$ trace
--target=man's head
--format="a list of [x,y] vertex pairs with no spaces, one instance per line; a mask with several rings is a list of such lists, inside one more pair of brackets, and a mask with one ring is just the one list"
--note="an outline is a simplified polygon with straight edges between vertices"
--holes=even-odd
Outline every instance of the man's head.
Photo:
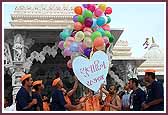
[[38,81],[34,81],[32,85],[33,85],[33,88],[37,91],[42,91],[44,88],[44,84],[43,86],[42,80],[36,80]]
[[145,74],[144,79],[146,82],[150,82],[151,80],[155,80],[155,72],[157,72],[153,69],[147,69],[146,71],[145,69]]
[[63,83],[61,79],[59,78],[57,78],[53,80],[52,86],[55,87],[59,88],[63,88]]
[[136,78],[133,78],[129,79],[129,83],[128,81],[129,87],[130,89],[134,89],[134,88],[138,87],[139,82],[138,81]]
[[108,90],[111,95],[112,93],[112,95],[117,93],[118,91],[118,87],[116,85],[112,84],[112,86],[111,84]]
[[20,79],[21,81],[23,86],[31,87],[33,82],[32,77],[31,79],[31,74],[27,74],[23,75]]
[[128,91],[129,89],[129,84],[127,82],[124,87],[124,90]]

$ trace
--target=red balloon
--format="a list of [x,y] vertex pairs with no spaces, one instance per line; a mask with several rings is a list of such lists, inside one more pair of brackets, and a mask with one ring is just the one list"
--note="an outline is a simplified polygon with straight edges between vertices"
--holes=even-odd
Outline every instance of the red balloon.
[[105,11],[105,14],[111,14],[112,12],[112,8],[111,7],[107,7]]
[[93,44],[96,49],[96,47],[100,47],[104,46],[104,41],[102,37],[99,37],[95,39]]

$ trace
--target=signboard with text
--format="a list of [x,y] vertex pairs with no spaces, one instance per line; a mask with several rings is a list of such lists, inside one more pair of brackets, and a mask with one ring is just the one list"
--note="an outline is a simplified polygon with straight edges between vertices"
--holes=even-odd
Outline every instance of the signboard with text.
[[107,54],[106,54],[102,51],[98,51],[96,52],[95,52],[91,58],[92,59],[85,58],[81,56],[79,56],[74,59],[72,64],[73,70],[76,76],[81,83],[90,89],[96,92],[99,90],[100,86],[102,83],[106,83],[106,77],[108,72],[109,66],[109,62]]

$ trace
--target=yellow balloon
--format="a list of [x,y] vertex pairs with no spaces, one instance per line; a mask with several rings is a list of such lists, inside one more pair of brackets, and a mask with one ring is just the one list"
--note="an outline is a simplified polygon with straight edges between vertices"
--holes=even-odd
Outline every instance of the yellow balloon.
[[85,37],[84,39],[84,43],[87,47],[91,48],[89,47],[92,47],[92,42],[91,38],[87,37]]
[[103,11],[107,10],[106,9],[106,4],[100,4],[98,7]]
[[79,42],[83,40],[85,36],[83,32],[82,31],[78,31],[75,35],[75,41]]

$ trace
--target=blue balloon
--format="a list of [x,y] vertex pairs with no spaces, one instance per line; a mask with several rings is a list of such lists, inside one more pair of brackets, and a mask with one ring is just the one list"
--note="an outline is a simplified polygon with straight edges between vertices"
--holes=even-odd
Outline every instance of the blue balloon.
[[78,52],[79,47],[78,49],[78,43],[74,42],[70,45],[70,51],[74,52]]
[[97,19],[93,18],[93,23],[91,27],[92,28],[96,28],[97,24],[96,25],[96,20]]
[[101,26],[105,24],[106,22],[104,18],[105,17],[99,17],[96,22],[98,26]]

